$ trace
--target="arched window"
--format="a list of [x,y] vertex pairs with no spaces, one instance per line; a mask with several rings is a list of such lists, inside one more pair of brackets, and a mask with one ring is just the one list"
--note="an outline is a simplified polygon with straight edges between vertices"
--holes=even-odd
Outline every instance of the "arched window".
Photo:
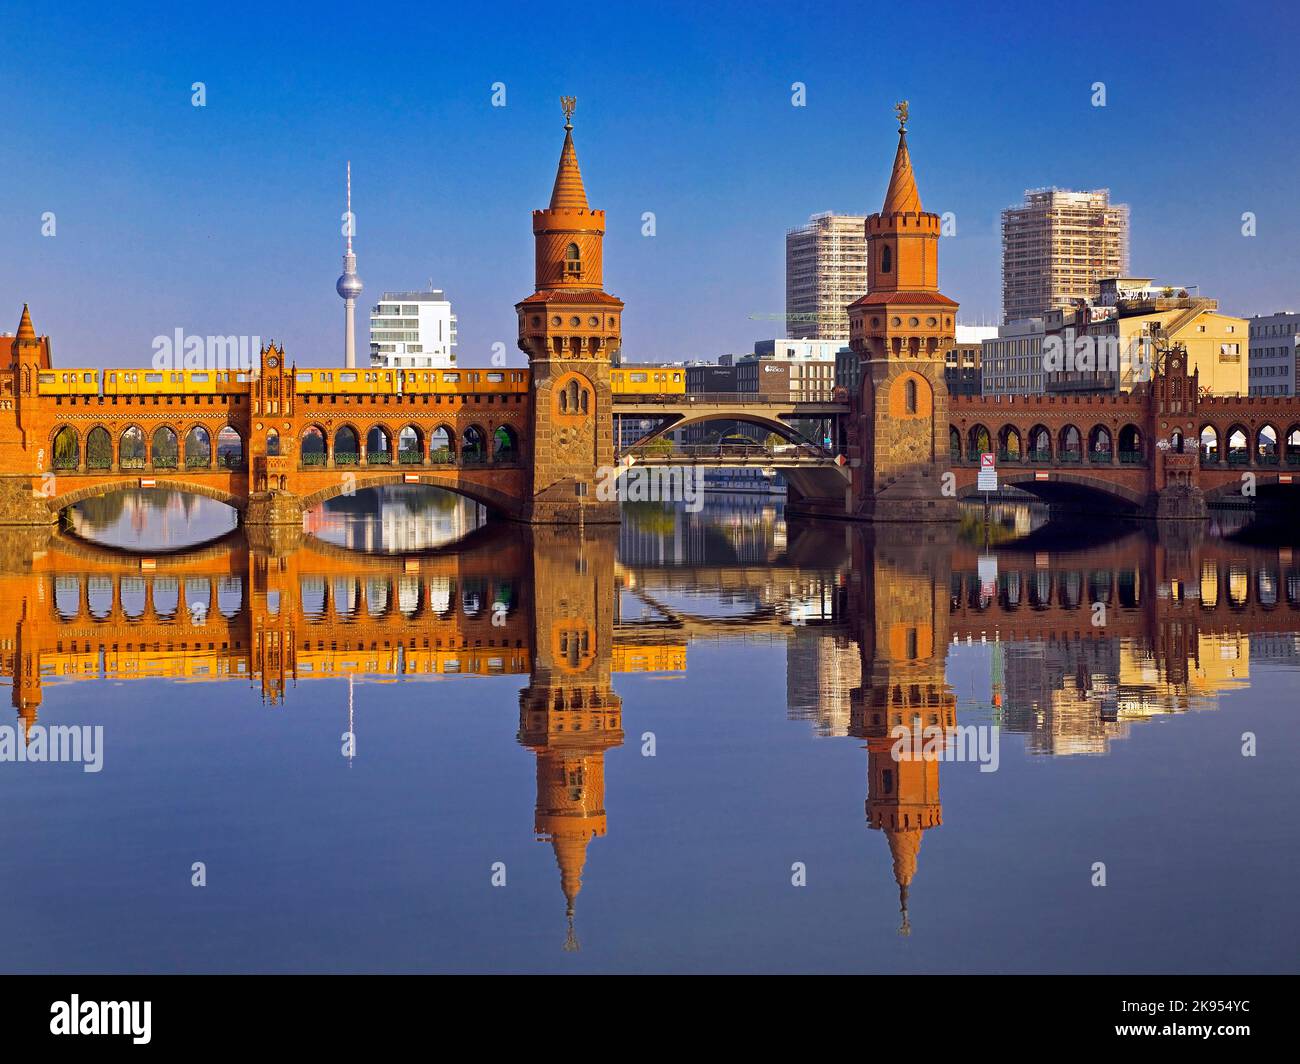
[[580,413],[580,389],[576,380],[570,380],[561,393],[561,412],[575,414]]
[[267,454],[270,456],[278,456],[280,453],[280,439],[277,431],[274,428],[267,430],[266,443]]
[[880,262],[880,273],[890,273],[892,270],[892,251],[890,245],[886,244],[882,247]]
[[580,278],[582,274],[581,258],[580,251],[576,243],[570,243],[565,250],[564,263],[564,273],[566,277]]
[[905,384],[905,409],[908,414],[915,415],[918,410],[917,386],[915,380],[909,378]]
[[70,426],[63,426],[54,437],[53,446],[53,465],[56,470],[75,470],[79,464],[80,456],[79,442],[76,431]]

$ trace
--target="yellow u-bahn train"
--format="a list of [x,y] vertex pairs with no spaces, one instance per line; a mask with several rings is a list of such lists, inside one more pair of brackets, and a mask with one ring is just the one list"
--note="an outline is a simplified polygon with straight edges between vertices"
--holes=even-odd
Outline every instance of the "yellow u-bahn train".
[[459,370],[425,369],[417,370],[373,369],[308,369],[296,370],[295,385],[298,394],[360,394],[383,395],[438,394],[527,394],[529,387],[530,372],[520,369],[491,370],[487,369]]
[[[399,369],[359,367],[355,369],[329,368],[307,368],[295,370],[295,389],[301,395],[528,394],[531,376],[527,369]],[[71,368],[39,372],[38,393],[45,395],[102,395],[106,396],[231,394],[246,391],[252,375],[249,371],[180,371],[176,370]],[[610,370],[613,395],[679,396],[686,392],[685,370],[681,366],[619,366]]]
[[647,366],[624,366],[611,369],[611,382],[613,395],[665,395],[684,394],[686,390],[685,373],[683,367]]

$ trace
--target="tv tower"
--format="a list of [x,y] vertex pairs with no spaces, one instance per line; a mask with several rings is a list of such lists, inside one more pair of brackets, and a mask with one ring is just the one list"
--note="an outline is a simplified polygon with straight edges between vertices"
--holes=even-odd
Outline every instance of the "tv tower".
[[344,271],[336,283],[336,290],[345,303],[345,367],[356,368],[356,359],[354,329],[356,297],[363,291],[363,284],[356,272],[356,257],[352,248],[352,238],[354,227],[354,217],[351,210],[350,160],[347,165],[347,205],[344,217],[346,240],[346,250],[344,258]]

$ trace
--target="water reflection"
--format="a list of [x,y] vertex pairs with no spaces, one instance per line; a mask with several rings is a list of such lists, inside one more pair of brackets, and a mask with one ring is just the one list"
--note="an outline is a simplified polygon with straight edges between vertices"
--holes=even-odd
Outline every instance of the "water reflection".
[[[923,839],[944,823],[939,759],[898,760],[892,752],[899,725],[953,731],[961,724],[997,725],[1032,755],[1103,755],[1150,719],[1217,708],[1223,696],[1249,687],[1253,665],[1300,665],[1300,560],[1287,548],[1241,545],[1198,527],[1142,528],[1097,547],[1043,550],[1034,522],[1021,521],[1027,539],[975,544],[958,529],[787,525],[771,500],[750,503],[748,511],[630,508],[622,527],[575,530],[489,525],[452,550],[428,552],[438,529],[465,533],[464,510],[422,509],[398,491],[368,508],[338,511],[343,533],[331,542],[329,516],[297,542],[266,544],[239,535],[202,549],[131,557],[61,535],[19,534],[9,537],[0,575],[0,637],[15,710],[27,735],[62,687],[161,678],[181,684],[238,680],[269,705],[316,703],[307,685],[347,677],[350,734],[353,680],[443,683],[454,677],[518,676],[517,742],[535,761],[533,831],[553,852],[563,902],[565,950],[578,950],[578,903],[585,879],[600,878],[591,843],[619,829],[607,807],[607,754],[624,746],[626,727],[646,743],[638,702],[648,689],[630,684],[638,675],[683,678],[699,669],[717,670],[718,691],[743,715],[777,699],[784,717],[807,726],[782,732],[787,746],[804,734],[851,740],[863,750],[864,788],[839,795],[883,841],[873,858],[894,882],[897,930],[910,934]],[[779,661],[784,691],[730,668],[714,648],[753,647],[749,661]],[[624,798],[624,820],[654,819],[655,801],[625,755],[618,767],[635,799]],[[752,841],[715,839],[719,863],[747,859]],[[761,785],[739,773],[712,782],[727,793]],[[405,508],[419,531],[407,536],[384,516]],[[684,710],[706,719],[723,705],[695,700]],[[408,543],[406,556],[354,553],[360,542],[388,552]],[[338,722],[308,716],[298,726],[336,732]],[[534,955],[527,939],[502,946],[506,956]],[[960,882],[940,876],[935,889],[956,899]],[[678,786],[699,789],[702,780],[676,777]],[[1226,797],[1225,816],[1245,815]]]
[[371,553],[412,553],[441,548],[462,538],[485,524],[487,516],[486,508],[466,498],[444,490],[413,485],[358,490],[353,496],[338,496],[304,516],[304,530],[329,543]]
[[122,489],[80,501],[64,511],[67,528],[76,535],[107,546],[128,550],[178,550],[220,538],[235,528],[238,518],[236,511],[227,505],[199,495],[167,488]]

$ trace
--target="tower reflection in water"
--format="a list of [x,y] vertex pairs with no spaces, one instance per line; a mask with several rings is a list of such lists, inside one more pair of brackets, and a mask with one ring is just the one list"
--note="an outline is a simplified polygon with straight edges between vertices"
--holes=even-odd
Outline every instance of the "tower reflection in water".
[[[11,532],[0,560],[0,637],[15,710],[29,736],[48,686],[162,676],[180,683],[243,680],[270,705],[296,696],[297,684],[331,677],[419,678],[511,674],[522,677],[517,740],[536,760],[535,835],[553,848],[567,915],[566,949],[577,949],[575,914],[593,840],[607,835],[605,753],[624,742],[623,701],[615,690],[616,673],[685,671],[689,646],[710,639],[764,639],[787,654],[787,713],[824,737],[846,736],[866,745],[865,823],[884,838],[899,894],[903,934],[910,930],[909,900],[925,833],[942,825],[939,760],[895,760],[891,731],[901,725],[954,730],[959,718],[1021,734],[1030,754],[1100,754],[1146,717],[1214,707],[1219,692],[1248,684],[1250,659],[1299,662],[1300,565],[1287,548],[1250,548],[1190,530],[1134,531],[1105,546],[1063,551],[1007,543],[993,553],[939,529],[875,529],[835,525],[787,527],[769,505],[745,517],[655,509],[627,515],[622,529],[534,529],[488,523],[447,549],[398,556],[358,554],[308,534],[250,541],[239,531],[204,547],[150,556],[126,554],[57,533]],[[988,649],[989,697],[960,706],[947,675],[951,648],[967,644]],[[1105,606],[1105,624],[1095,624],[1097,603]]]

